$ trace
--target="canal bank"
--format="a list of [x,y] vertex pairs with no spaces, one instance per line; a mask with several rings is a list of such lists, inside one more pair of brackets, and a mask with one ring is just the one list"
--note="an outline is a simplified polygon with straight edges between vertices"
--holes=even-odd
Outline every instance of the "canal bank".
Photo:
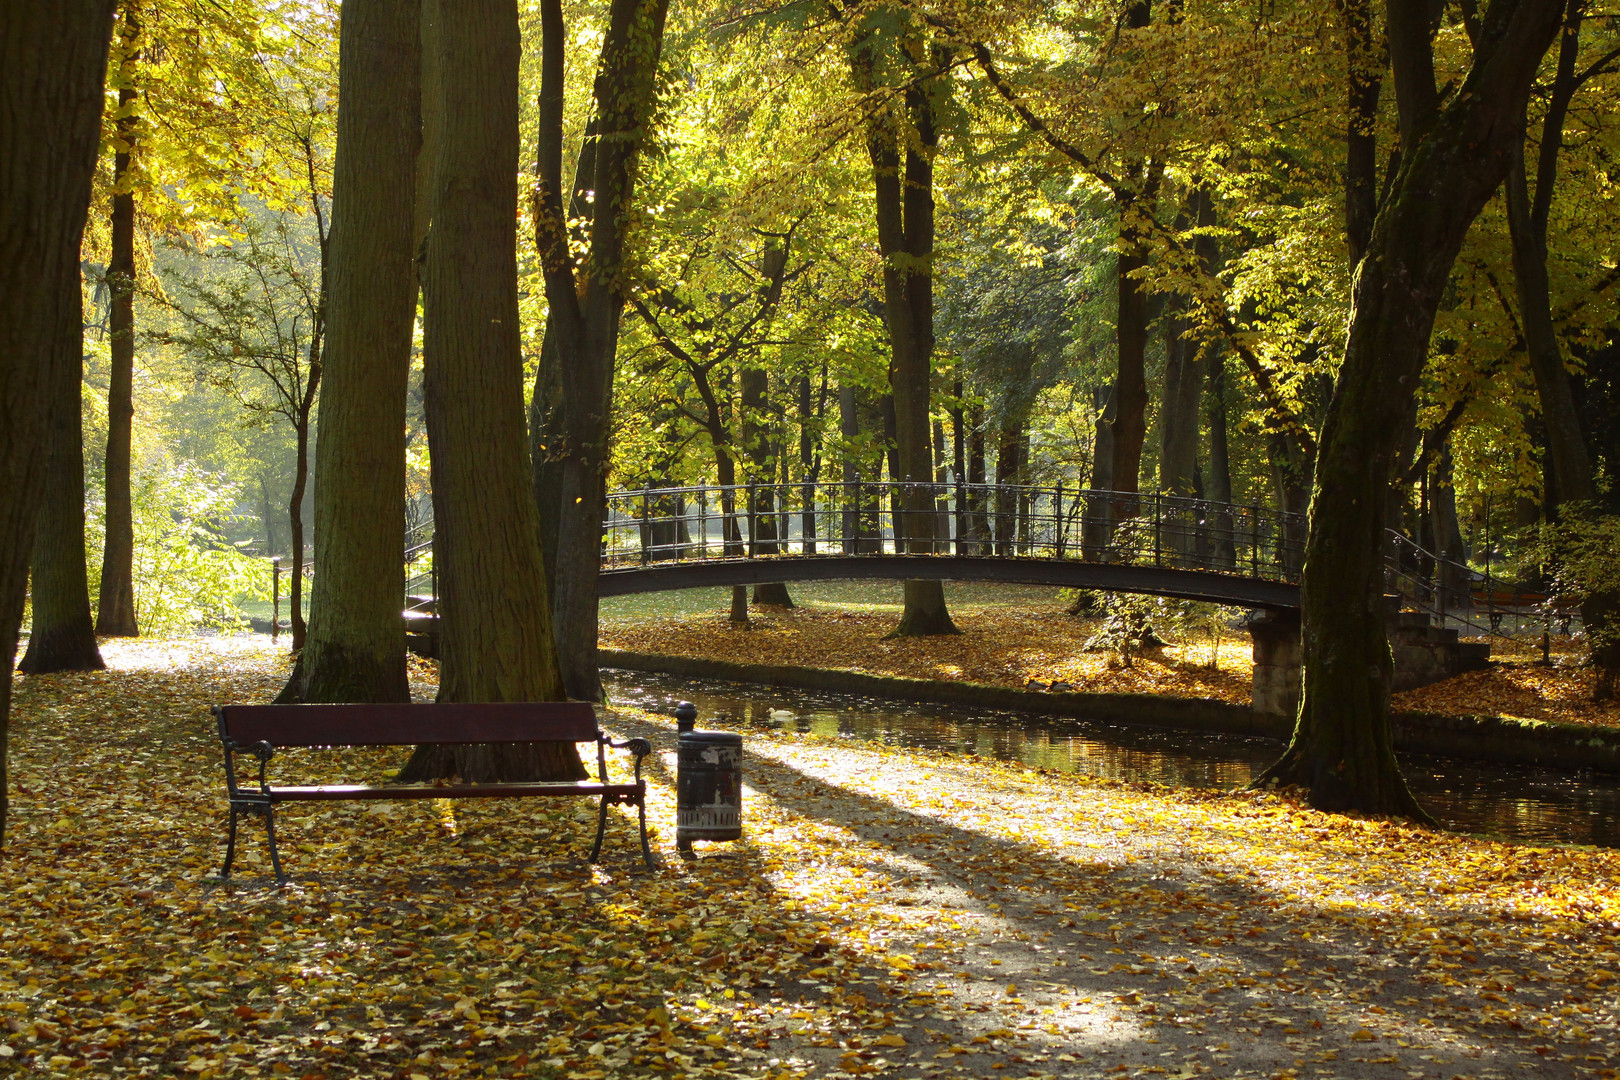
[[[1286,739],[1292,726],[1278,717],[1255,712],[1249,706],[1209,699],[1146,694],[1027,690],[962,681],[943,681],[802,666],[734,663],[722,660],[603,648],[598,653],[602,666],[692,678],[877,696],[901,701],[993,709],[1065,718],[1147,725],[1201,732]],[[1505,764],[1620,774],[1620,729],[1489,715],[1452,716],[1409,711],[1396,713],[1393,719],[1396,747],[1402,751]]]

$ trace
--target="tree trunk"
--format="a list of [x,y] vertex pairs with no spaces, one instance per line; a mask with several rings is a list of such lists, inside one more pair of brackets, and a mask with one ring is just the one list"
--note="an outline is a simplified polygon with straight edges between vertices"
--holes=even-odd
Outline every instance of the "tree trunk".
[[1113,420],[1115,415],[1117,396],[1114,385],[1094,390],[1094,405],[1097,409],[1094,430],[1092,466],[1089,488],[1093,493],[1087,500],[1082,526],[1082,540],[1083,558],[1089,561],[1102,561],[1108,558],[1108,550],[1115,513],[1112,507],[1112,497],[1104,493],[1112,490],[1114,457]]
[[1177,296],[1168,300],[1165,327],[1166,358],[1163,397],[1158,425],[1160,437],[1159,489],[1166,494],[1188,497],[1193,495],[1198,464],[1199,432],[1199,403],[1204,384],[1203,375],[1195,347],[1182,336],[1188,329],[1184,302]]
[[83,315],[79,266],[75,261],[65,272],[59,309],[58,353],[43,394],[49,417],[45,440],[48,455],[32,562],[32,632],[19,670],[29,674],[105,669],[92,626],[85,556],[84,475],[82,428]]
[[1276,544],[1275,563],[1289,574],[1297,573],[1302,566],[1307,539],[1304,517],[1311,506],[1313,461],[1297,442],[1281,431],[1268,434],[1271,479],[1278,510],[1290,516],[1284,519],[1281,533],[1273,538]]
[[975,401],[968,411],[967,422],[969,426],[966,474],[969,487],[967,497],[967,531],[971,540],[964,554],[982,555],[987,552],[986,542],[989,538],[989,525],[986,506],[986,478],[985,409],[982,401]]
[[[1142,453],[1146,431],[1146,410],[1148,402],[1145,359],[1148,336],[1146,294],[1133,272],[1145,266],[1147,261],[1131,240],[1135,231],[1122,225],[1122,243],[1131,246],[1118,254],[1116,274],[1117,314],[1116,334],[1118,365],[1112,401],[1114,413],[1110,425],[1112,459],[1109,490],[1127,494],[1128,498],[1114,500],[1111,523],[1137,514],[1137,501],[1134,497],[1139,490]],[[1121,213],[1130,214],[1129,207]]]
[[1433,48],[1428,22],[1399,4],[1390,4],[1390,44],[1406,155],[1372,231],[1367,254],[1358,268],[1345,353],[1319,444],[1302,589],[1304,692],[1290,746],[1260,780],[1307,785],[1311,804],[1321,809],[1425,816],[1407,788],[1394,756],[1388,711],[1391,665],[1383,599],[1385,502],[1403,440],[1414,423],[1419,376],[1426,360],[1434,316],[1466,231],[1511,166],[1526,98],[1543,53],[1557,30],[1562,5],[1541,0],[1494,0],[1485,19],[1472,68],[1460,91],[1442,101],[1433,83]]
[[138,628],[133,596],[133,533],[131,459],[133,407],[134,314],[133,306],[135,273],[134,230],[135,209],[130,174],[132,151],[135,145],[137,118],[133,113],[138,94],[133,84],[142,27],[137,3],[124,0],[119,39],[119,116],[114,125],[122,148],[115,150],[107,280],[109,287],[109,362],[108,429],[104,470],[105,526],[96,631],[107,636],[138,636]]
[[[1576,74],[1583,6],[1573,1],[1568,6],[1551,93],[1537,152],[1534,192],[1530,188],[1525,143],[1521,140],[1506,181],[1507,213],[1523,334],[1537,390],[1551,467],[1547,515],[1552,518],[1563,503],[1588,503],[1598,495],[1593,466],[1584,438],[1570,374],[1564,362],[1551,311],[1547,239],[1548,221],[1568,108],[1579,84]],[[1613,699],[1620,670],[1620,636],[1613,633],[1610,626],[1620,609],[1620,594],[1612,590],[1591,595],[1582,601],[1581,612],[1598,675],[1593,696],[1598,700]]]
[[561,674],[570,696],[597,701],[603,696],[597,658],[597,587],[610,447],[613,374],[620,319],[625,301],[622,287],[625,229],[632,202],[642,147],[650,129],[668,0],[612,0],[594,92],[595,112],[579,162],[580,178],[589,178],[588,261],[578,267],[569,248],[569,226],[563,210],[562,155],[565,31],[560,0],[541,0],[542,44],[538,168],[537,234],[545,276],[549,330],[554,327],[559,369],[552,389],[559,394],[560,412],[548,437],[549,466],[536,480],[548,486],[539,496],[540,513],[555,520],[556,555],[551,602]]
[[[442,128],[425,256],[425,403],[431,451],[440,616],[440,700],[450,702],[549,701],[565,697],[553,645],[535,505],[528,480],[518,315],[516,249],[518,129],[519,27],[514,0],[467,0],[438,29]],[[471,782],[585,778],[576,749],[567,742],[419,748],[400,776],[407,781],[458,775]]]
[[0,433],[0,571],[0,784],[0,845],[9,804],[7,769],[12,668],[43,487],[48,392],[61,351],[63,281],[77,268],[97,151],[113,0],[60,0],[47,4],[10,2],[5,7],[5,30],[0,36],[0,171]]
[[1206,496],[1216,507],[1211,516],[1211,554],[1213,568],[1229,569],[1235,566],[1236,552],[1233,515],[1229,509],[1233,497],[1232,493],[1226,398],[1225,355],[1212,344],[1208,365],[1206,407],[1206,419],[1209,443],[1209,477]]
[[339,106],[332,227],[328,246],[326,340],[322,368],[321,427],[314,493],[315,551],[308,634],[291,678],[278,700],[284,702],[408,702],[405,662],[403,539],[405,531],[405,412],[415,315],[414,232],[416,169],[421,138],[419,0],[345,0],[340,65],[344,91]]
[[296,653],[303,647],[307,629],[303,611],[302,596],[303,572],[305,564],[305,544],[303,514],[303,504],[308,474],[309,424],[307,414],[296,427],[295,469],[288,507],[292,563],[290,570],[288,596],[292,651]]
[[[748,509],[751,545],[754,555],[777,555],[779,550],[774,489],[771,483],[774,471],[769,427],[761,421],[767,406],[768,375],[762,368],[745,368],[740,372],[742,444],[752,466]],[[755,584],[752,603],[792,607],[793,603],[784,582]],[[772,249],[767,258],[778,249]]]
[[[821,459],[815,443],[821,417],[814,409],[810,376],[806,375],[798,379],[799,455],[801,490],[801,535],[804,555],[817,554],[818,523],[816,513],[817,488]],[[822,375],[821,404],[825,403],[827,372],[824,364]]]
[[[868,123],[867,144],[872,166],[879,247],[883,257],[884,309],[890,344],[890,380],[894,408],[896,460],[892,478],[902,482],[896,526],[896,550],[916,555],[934,554],[938,530],[932,490],[931,405],[932,356],[935,344],[933,287],[934,225],[933,156],[938,146],[933,97],[948,92],[936,62],[904,96],[910,131],[903,135],[899,117],[875,114]],[[890,637],[959,633],[949,615],[941,581],[909,580],[905,582],[902,618]],[[852,56],[857,82],[867,89],[874,88],[875,42],[869,36]],[[903,177],[901,171],[901,143],[905,145]]]
[[1018,487],[1024,483],[1021,455],[1023,424],[1022,418],[1003,418],[1001,432],[997,447],[996,478],[996,502],[994,520],[995,554],[1003,557],[1014,554],[1017,535],[1019,494]]

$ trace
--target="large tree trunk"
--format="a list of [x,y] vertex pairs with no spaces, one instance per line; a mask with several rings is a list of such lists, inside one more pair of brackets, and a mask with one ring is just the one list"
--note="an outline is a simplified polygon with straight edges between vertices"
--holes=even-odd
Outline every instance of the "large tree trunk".
[[[528,481],[518,311],[515,225],[517,205],[519,27],[514,0],[466,0],[438,29],[442,132],[425,255],[425,402],[431,450],[440,618],[440,700],[452,702],[548,701],[565,697],[553,646],[535,506]],[[458,775],[469,781],[584,778],[576,748],[563,742],[418,749],[400,778],[421,780]]]
[[[939,144],[931,95],[946,93],[947,85],[935,72],[924,77],[904,94],[912,134],[903,135],[899,117],[875,114],[869,123],[867,139],[873,174],[879,247],[884,259],[884,308],[891,349],[889,373],[894,407],[896,460],[890,474],[902,484],[895,548],[916,555],[935,553],[939,519],[934,510],[931,434],[931,363],[935,341],[933,314],[934,199],[932,158]],[[942,581],[906,580],[901,621],[890,636],[916,636],[959,633],[947,610]],[[868,50],[854,54],[857,81],[868,90],[873,86],[875,59]],[[903,178],[901,171],[901,143],[905,143]],[[869,38],[862,49],[876,48]]]
[[1388,709],[1392,666],[1383,602],[1385,505],[1401,445],[1414,423],[1419,376],[1427,357],[1434,315],[1468,227],[1510,169],[1526,98],[1540,59],[1558,27],[1561,5],[1543,0],[1494,0],[1484,17],[1473,66],[1463,86],[1442,108],[1433,77],[1432,37],[1423,5],[1390,0],[1389,33],[1405,155],[1359,267],[1345,352],[1319,445],[1302,588],[1304,692],[1290,747],[1261,780],[1304,784],[1316,808],[1425,816],[1408,790],[1394,756]]
[[64,276],[59,313],[58,350],[48,387],[43,388],[50,419],[46,437],[48,448],[43,500],[37,526],[32,564],[32,632],[19,670],[31,674],[76,670],[102,670],[105,666],[96,642],[89,603],[85,553],[84,474],[82,427],[83,316],[79,266],[74,262]]
[[[1160,439],[1159,492],[1185,499],[1195,498],[1199,488],[1198,457],[1200,426],[1199,406],[1204,382],[1196,345],[1183,336],[1189,329],[1186,299],[1173,295],[1166,298],[1164,325],[1165,347],[1165,367],[1163,393],[1158,420]],[[1200,541],[1199,517],[1193,505],[1161,499],[1157,528],[1164,548],[1178,552],[1183,560],[1192,562]]]
[[326,348],[322,367],[321,432],[314,491],[315,551],[308,633],[291,679],[278,700],[286,702],[407,702],[401,545],[405,530],[405,413],[415,309],[413,226],[418,148],[421,142],[419,0],[344,0],[340,63],[344,91],[339,105],[332,227],[328,245]]
[[555,592],[551,598],[561,674],[572,697],[598,700],[602,694],[597,658],[598,619],[597,590],[611,428],[613,374],[620,319],[625,302],[621,281],[626,221],[633,198],[642,147],[650,127],[668,0],[612,0],[594,92],[595,112],[579,161],[576,193],[587,184],[592,196],[588,218],[589,258],[580,266],[570,251],[561,177],[564,91],[565,31],[560,0],[543,0],[538,168],[540,180],[536,219],[557,366],[535,388],[558,394],[560,402],[532,405],[531,413],[554,416],[547,426],[546,467],[536,476],[540,513],[555,522]]
[[44,476],[49,393],[56,363],[61,359],[63,281],[77,269],[96,155],[113,6],[112,0],[60,0],[46,5],[23,0],[0,0],[0,197],[0,492],[0,641],[0,845],[9,803],[7,768],[12,671]]
[[133,110],[138,94],[133,84],[142,29],[138,5],[132,0],[124,0],[119,39],[119,116],[115,124],[120,148],[115,150],[110,235],[110,253],[107,271],[110,298],[109,339],[108,433],[105,454],[105,526],[96,631],[107,636],[137,636],[138,630],[133,594],[133,559],[134,549],[131,480],[133,402],[135,254],[134,249],[135,198],[130,188],[130,170],[138,119]]

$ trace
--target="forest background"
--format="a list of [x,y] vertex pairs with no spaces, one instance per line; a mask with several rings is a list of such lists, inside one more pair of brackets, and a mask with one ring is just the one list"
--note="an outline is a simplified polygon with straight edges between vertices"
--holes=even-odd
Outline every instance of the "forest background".
[[[1311,496],[1316,447],[1350,334],[1353,284],[1377,215],[1397,200],[1431,118],[1466,102],[1516,5],[1391,4],[1389,18],[1365,4],[1149,4],[675,6],[663,20],[635,197],[622,206],[623,257],[599,269],[624,307],[610,353],[607,486],[860,477],[1072,484],[1304,510]],[[82,469],[87,541],[103,631],[229,622],[267,580],[257,555],[305,563],[310,465],[319,458],[339,19],[331,3],[130,3],[120,5],[110,62],[101,156],[82,258],[85,347]],[[1617,34],[1609,11],[1574,1],[1557,7],[1559,32],[1528,95],[1508,167],[1444,273],[1411,427],[1400,439],[1388,517],[1426,546],[1523,579],[1606,549],[1615,431],[1614,109]],[[547,333],[558,333],[542,179],[554,133],[571,168],[592,140],[594,57],[611,35],[609,10],[562,4],[568,63],[559,116],[545,115],[543,4],[521,4],[518,309],[538,469],[543,463]],[[407,457],[412,527],[430,512],[421,375],[409,390]],[[1429,99],[1401,84],[1413,39],[1425,43]],[[580,187],[569,210],[572,255],[590,261],[579,227],[596,194]],[[1563,547],[1549,560],[1537,526],[1563,520]]]

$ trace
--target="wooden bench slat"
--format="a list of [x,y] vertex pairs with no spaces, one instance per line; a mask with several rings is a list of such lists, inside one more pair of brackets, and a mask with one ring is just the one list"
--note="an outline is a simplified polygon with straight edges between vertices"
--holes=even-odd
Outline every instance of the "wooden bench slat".
[[[356,785],[270,786],[271,801],[363,800],[368,799],[401,800],[447,798],[512,798],[532,796],[622,795],[635,796],[642,790],[635,784],[604,784],[594,781],[548,782],[475,785],[403,785],[381,786]],[[258,793],[254,788],[243,788],[241,794],[249,798]]]
[[278,748],[289,747],[450,744],[547,741],[594,742],[599,735],[594,710],[588,702],[546,702],[540,703],[280,705],[236,705],[223,707],[224,733],[240,744],[265,741]]

